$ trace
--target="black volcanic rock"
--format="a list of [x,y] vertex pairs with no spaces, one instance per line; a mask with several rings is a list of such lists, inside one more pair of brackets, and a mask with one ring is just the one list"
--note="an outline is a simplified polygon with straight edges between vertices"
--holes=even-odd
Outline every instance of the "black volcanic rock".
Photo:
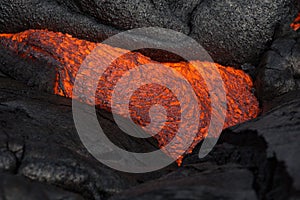
[[0,199],[19,200],[23,200],[27,199],[34,200],[39,200],[43,199],[52,200],[62,200],[60,199],[69,200],[83,200],[83,198],[79,195],[69,192],[63,190],[55,187],[37,182],[30,181],[24,177],[11,175],[7,174],[0,174]]
[[286,103],[284,102],[289,102],[300,98],[300,90],[293,90],[295,91],[288,92],[288,93],[275,98],[269,101],[265,101],[263,105],[262,112],[265,113],[269,111],[278,107],[282,107],[281,106]]
[[284,0],[276,0],[271,2],[258,0],[253,1],[237,0],[233,1],[229,0],[206,0],[199,4],[193,13],[191,22],[192,28],[191,36],[194,38],[207,49],[216,62],[220,62],[229,65],[244,64],[242,63],[249,62],[256,64],[259,60],[260,56],[264,51],[268,45],[268,43],[272,41],[275,29],[280,23],[285,24],[290,24],[295,17],[292,13],[297,14],[296,1]]
[[259,66],[258,70],[258,74],[256,82],[257,94],[261,101],[269,101],[275,98],[294,90],[300,89],[300,32],[290,31],[285,35],[281,37],[276,39],[271,46],[269,51],[266,52]]
[[184,33],[188,33],[189,29],[187,25],[174,16],[170,9],[167,1],[163,0],[154,1],[148,0],[117,0],[113,1],[111,0],[107,1],[89,0],[79,0],[75,1],[71,0],[55,0],[58,2],[65,5],[72,10],[83,14],[87,14],[95,18],[98,22],[112,26],[117,28],[121,30],[125,30],[135,28],[154,26],[173,29]]
[[[146,177],[135,178],[126,174],[115,171],[103,165],[92,157],[87,151],[80,141],[76,130],[74,124],[72,116],[71,100],[56,96],[43,93],[33,88],[31,88],[11,79],[1,77],[0,83],[0,172],[21,175],[31,179],[60,187],[80,194],[86,198],[93,199],[99,199],[109,196],[133,185],[137,185],[137,180],[150,179]],[[103,124],[102,128],[112,141],[116,141],[118,146],[125,149],[143,151],[147,152],[156,146],[147,140],[141,140],[128,139],[121,131],[113,121],[112,116],[105,112],[99,110],[98,115],[99,123]],[[152,175],[151,179],[160,175]]]
[[72,11],[66,6],[60,4],[54,0],[31,0],[27,1],[19,0],[2,0],[0,4],[0,32],[19,32],[30,29],[47,29],[71,34],[77,37],[83,38],[91,40],[98,40],[100,41],[118,32],[115,28],[101,24],[97,20],[92,17],[88,15],[84,15],[80,13]]
[[[190,24],[192,19],[192,14],[193,16],[194,12],[198,5],[199,5],[204,1],[202,0],[191,0],[187,1],[183,0],[179,0],[175,1],[171,0],[165,0],[166,1],[168,2],[170,10],[171,10],[174,15],[182,21],[187,24]],[[161,1],[165,1],[163,0],[161,0]]]
[[[245,136],[251,132],[257,134],[257,137],[262,139],[264,141],[266,149],[266,157],[268,161],[265,166],[265,167],[258,171],[258,187],[266,191],[266,195],[267,199],[288,199],[286,198],[294,199],[299,198],[300,184],[300,161],[298,158],[300,151],[300,136],[299,132],[300,128],[300,98],[298,97],[288,102],[282,102],[282,105],[275,108],[259,118],[250,122],[248,122],[234,128],[230,129],[226,137],[226,131],[223,135],[223,142],[234,144],[238,144],[238,146],[243,146],[243,143],[237,138],[243,139],[243,135]],[[244,137],[244,145],[248,143],[249,146],[255,146],[259,147],[259,145],[254,143],[251,144],[253,141],[247,141],[247,137]],[[265,180],[261,180],[259,178],[263,177],[262,174],[265,174]],[[259,184],[262,181],[266,181],[264,184]],[[236,135],[240,135],[240,137],[235,138]],[[262,161],[260,166],[264,165]],[[267,186],[270,188],[263,188]],[[262,150],[261,154],[264,154]]]
[[300,152],[300,136],[299,132],[300,128],[300,96],[294,92],[282,97],[280,104],[274,104],[274,108],[258,118],[233,127],[223,131],[219,139],[218,143],[207,157],[199,161],[198,154],[199,149],[195,149],[195,153],[185,158],[183,165],[187,165],[206,162],[213,162],[221,166],[231,163],[239,164],[253,172],[254,177],[253,186],[259,199],[297,199],[300,189],[300,172],[299,174],[300,163],[298,156]]
[[[86,0],[49,0],[45,1],[39,0],[31,0],[27,1],[17,0],[2,0],[0,6],[0,32],[20,32],[29,29],[47,29],[59,32],[68,33],[76,37],[92,41],[101,42],[106,38],[123,30],[135,28],[154,26],[172,29],[190,35],[200,43],[211,55],[214,60],[220,64],[238,66],[246,62],[256,64],[260,55],[272,40],[276,28],[282,24],[287,24],[291,23],[297,13],[297,0],[278,0],[270,2],[257,0],[253,1],[248,1],[236,0],[232,2],[227,0],[217,1],[206,0],[180,1],[161,0],[157,1],[145,0],[136,0],[132,1],[126,0],[120,0],[116,1],[110,0],[106,1]],[[152,60],[167,61],[181,60],[178,56],[159,51],[143,51],[146,55],[151,56]],[[176,38],[172,38],[168,41],[157,37],[155,42],[159,42],[163,46],[169,42],[176,42]],[[135,39],[134,38],[125,38],[130,41]],[[151,38],[147,42],[151,42]]]
[[[234,128],[230,129],[232,136],[237,134],[242,135],[250,130],[256,132],[257,136],[261,138],[265,141],[266,145],[267,158],[271,158],[274,157],[285,166],[288,173],[293,180],[292,184],[292,188],[299,192],[300,190],[300,173],[299,169],[300,165],[300,161],[298,158],[300,151],[300,136],[299,132],[300,128],[300,98],[299,96],[287,102],[282,103],[282,105],[270,111],[264,115],[255,120],[243,124]],[[227,139],[224,140],[228,141]]]
[[240,166],[232,164],[221,166],[216,165],[208,162],[209,163],[202,163],[189,165],[179,170],[157,180],[149,182],[131,189],[111,198],[110,200],[143,200],[180,199],[196,200],[203,199],[227,199],[238,200],[242,199],[247,200],[253,200],[257,199],[256,196],[255,191],[252,187],[253,177],[252,173],[248,170],[244,169]]

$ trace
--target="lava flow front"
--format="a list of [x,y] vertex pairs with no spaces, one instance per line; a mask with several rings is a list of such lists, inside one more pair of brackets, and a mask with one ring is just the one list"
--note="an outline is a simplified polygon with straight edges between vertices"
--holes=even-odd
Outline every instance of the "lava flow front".
[[[53,81],[53,93],[66,97],[72,98],[72,92],[76,75],[85,58],[86,58],[98,44],[78,39],[66,34],[58,33],[45,30],[29,30],[24,32],[16,34],[4,34],[0,35],[0,43],[21,58],[33,61],[47,61],[45,65],[50,64],[55,66],[56,77]],[[150,123],[149,111],[152,106],[158,104],[164,107],[167,113],[166,123],[155,137],[161,147],[165,146],[176,136],[176,132],[180,126],[185,126],[181,123],[180,114],[182,108],[177,98],[172,91],[163,86],[155,84],[143,86],[134,92],[130,99],[129,111],[132,119],[135,123],[143,127]],[[252,91],[253,87],[251,78],[241,70],[223,66],[216,64],[218,68],[225,85],[227,100],[227,113],[224,128],[237,124],[256,117],[259,112],[259,104]],[[111,111],[112,96],[114,88],[123,75],[129,70],[144,64],[156,62],[139,53],[131,52],[120,57],[110,65],[99,79],[98,87],[96,91],[96,103],[104,110]],[[200,124],[197,136],[189,149],[186,153],[189,153],[207,134],[211,116],[211,102],[209,93],[204,80],[191,64],[184,62],[176,63],[160,63],[179,72],[188,82],[192,87],[199,101],[198,106],[201,111],[199,122]],[[115,51],[124,52],[121,48],[107,47],[107,51],[100,53],[103,61],[112,55]],[[87,80],[89,76],[101,61],[97,63],[89,63],[89,70],[85,75]],[[161,79],[167,79],[174,80],[174,85],[180,84],[169,74],[161,74]],[[117,114],[123,116],[126,111],[119,108]],[[202,61],[202,65],[209,68],[211,63]],[[74,96],[73,98],[77,98],[82,101],[89,98],[78,97]],[[147,74],[141,74],[137,76],[147,76]],[[90,84],[86,84],[87,91]],[[180,149],[180,145],[172,148],[176,148]],[[180,165],[181,158],[177,161]],[[214,76],[210,78],[214,81]]]

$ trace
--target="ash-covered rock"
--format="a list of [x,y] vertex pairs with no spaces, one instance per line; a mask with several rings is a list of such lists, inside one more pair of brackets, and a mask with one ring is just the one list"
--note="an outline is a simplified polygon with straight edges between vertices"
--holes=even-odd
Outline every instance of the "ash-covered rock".
[[[132,1],[126,0],[120,0],[116,1],[112,0],[105,1],[87,0],[50,0],[46,1],[38,0],[31,0],[27,1],[19,0],[2,0],[0,7],[0,32],[20,32],[29,29],[47,29],[58,32],[68,33],[76,37],[92,41],[101,42],[106,38],[121,31],[136,28],[154,26],[175,30],[189,35],[198,41],[210,54],[214,60],[220,64],[238,66],[246,62],[254,64],[257,62],[261,54],[272,40],[276,28],[284,24],[290,24],[297,14],[297,0],[277,0],[272,2],[256,0],[252,1],[237,0],[233,1],[226,0],[216,1],[207,0],[179,1],[161,0],[157,1],[147,0],[136,0]],[[153,59],[161,61],[169,61],[180,60],[180,57],[157,50],[155,51],[141,51]],[[154,42],[158,42],[163,46],[171,42],[176,42],[176,38],[171,38],[167,41],[157,37]],[[151,43],[152,37],[144,43]],[[133,38],[124,38],[130,40]]]
[[286,35],[276,39],[271,46],[269,51],[266,52],[259,66],[258,70],[258,74],[256,82],[257,94],[261,101],[269,101],[275,98],[294,90],[300,89],[300,32],[291,31]]

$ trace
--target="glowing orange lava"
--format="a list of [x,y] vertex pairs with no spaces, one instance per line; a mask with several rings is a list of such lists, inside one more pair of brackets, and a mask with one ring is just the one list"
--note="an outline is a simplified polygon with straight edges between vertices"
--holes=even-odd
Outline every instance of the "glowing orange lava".
[[291,26],[296,32],[300,27],[300,12],[299,12],[297,17],[291,25]]
[[[86,56],[90,54],[97,44],[87,41],[74,38],[70,35],[43,30],[30,30],[16,34],[4,34],[0,35],[0,41],[6,44],[7,48],[22,57],[37,60],[44,58],[57,62],[56,73],[56,78],[53,82],[53,93],[66,97],[71,98],[75,78],[79,68]],[[162,86],[153,84],[145,86],[134,92],[129,107],[132,120],[139,125],[144,126],[150,123],[149,110],[153,104],[158,104],[163,105],[167,112],[167,118],[166,123],[162,129],[155,137],[161,147],[166,145],[175,136],[180,124],[180,108],[184,111],[173,92]],[[241,70],[223,66],[216,64],[218,68],[225,85],[227,96],[227,113],[224,128],[237,124],[256,117],[259,113],[259,104],[252,92],[253,86],[251,78]],[[138,52],[130,52],[120,57],[112,63],[99,80],[98,87],[96,93],[96,103],[103,109],[111,112],[111,100],[114,87],[120,78],[129,70],[141,65],[156,62]],[[211,116],[211,102],[207,87],[201,75],[195,70],[191,64],[184,62],[177,63],[161,63],[164,65],[173,68],[183,76],[192,86],[196,94],[199,101],[199,110],[206,112],[201,112],[199,121],[200,123],[198,134],[187,153],[191,152],[194,147],[206,136]],[[121,48],[107,47],[107,51],[101,53],[101,59],[105,60],[116,51],[123,52]],[[87,79],[96,67],[96,63],[90,63],[88,71],[84,75]],[[120,108],[117,113],[123,117],[125,111]],[[202,64],[209,69],[211,63],[207,62],[202,62]],[[164,79],[168,78],[173,79],[168,75],[162,74],[160,78]],[[81,97],[73,97],[83,101],[85,100]],[[88,83],[85,88],[88,90],[90,86]],[[174,78],[174,84],[178,84]],[[178,159],[179,165],[182,159]],[[214,81],[214,76],[210,78]]]

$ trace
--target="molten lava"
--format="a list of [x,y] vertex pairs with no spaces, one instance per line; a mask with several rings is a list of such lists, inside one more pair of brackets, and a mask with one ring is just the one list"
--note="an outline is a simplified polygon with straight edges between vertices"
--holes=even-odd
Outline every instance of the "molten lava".
[[[43,30],[30,30],[16,34],[4,34],[0,35],[0,43],[18,55],[26,59],[37,60],[43,59],[56,64],[56,78],[53,82],[53,93],[66,97],[72,98],[72,92],[75,78],[81,64],[98,44],[74,38],[70,35]],[[178,100],[171,90],[163,86],[155,84],[150,84],[140,88],[131,95],[129,108],[131,117],[133,121],[143,127],[150,123],[149,111],[151,107],[156,104],[162,105],[165,109],[167,113],[166,123],[155,137],[161,147],[169,143],[172,138],[176,137],[176,132],[181,125],[180,112],[182,109]],[[259,104],[252,92],[253,86],[251,78],[241,70],[223,66],[216,64],[224,82],[227,96],[227,113],[224,128],[237,124],[256,117],[259,113]],[[135,52],[130,52],[120,57],[109,66],[99,80],[98,87],[96,91],[96,104],[107,111],[111,111],[111,101],[114,87],[123,75],[129,70],[144,64],[155,62],[139,53]],[[203,111],[200,116],[199,122],[200,124],[197,136],[187,153],[191,152],[194,147],[206,136],[211,116],[211,102],[209,93],[204,80],[191,64],[184,62],[177,63],[162,63],[162,64],[175,70],[181,74],[189,83],[193,88],[199,101],[199,110]],[[107,47],[107,52],[100,52],[103,61],[116,51],[123,52],[121,48]],[[90,62],[85,75],[87,79],[96,67],[96,63]],[[171,75],[161,74],[161,79],[167,79],[174,80],[174,85],[179,84]],[[119,115],[123,116],[126,111],[121,108],[117,110]],[[205,67],[209,68],[212,63],[206,62],[201,62]],[[85,98],[73,96],[80,100],[85,102]],[[86,84],[86,89],[89,89],[90,85]],[[181,158],[177,161],[180,165]],[[210,78],[214,81],[214,76]],[[141,73],[140,76],[146,76]]]
[[291,26],[296,32],[300,27],[300,12],[299,12],[297,17],[291,25]]

